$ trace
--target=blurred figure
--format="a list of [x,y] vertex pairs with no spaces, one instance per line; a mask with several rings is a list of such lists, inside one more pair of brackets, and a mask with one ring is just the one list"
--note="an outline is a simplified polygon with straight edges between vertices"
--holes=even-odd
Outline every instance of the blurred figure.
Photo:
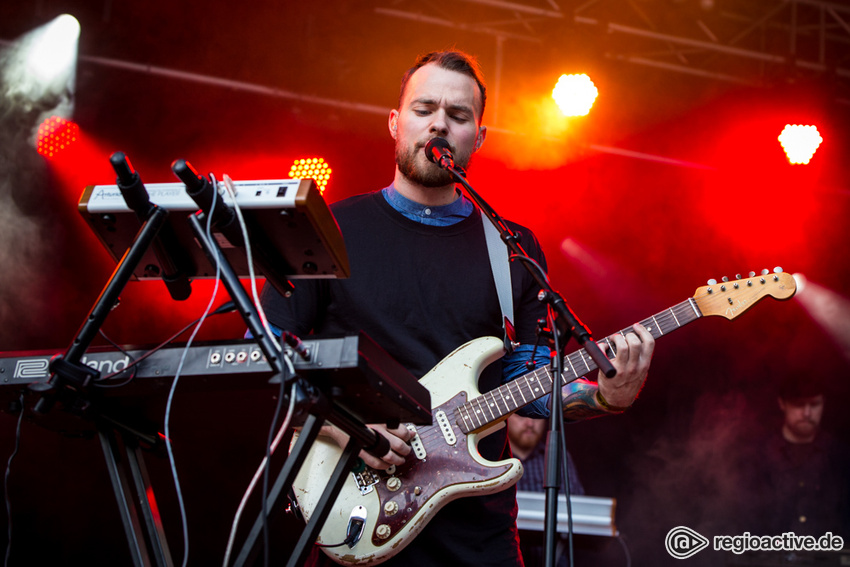
[[[548,421],[544,419],[534,419],[512,414],[508,420],[508,437],[512,455],[522,461],[524,468],[523,474],[516,486],[518,491],[543,492],[546,465],[545,452],[545,443]],[[545,552],[545,541],[543,532],[521,531],[520,536],[520,547],[526,567],[536,567],[544,564]],[[585,493],[572,459],[568,451],[567,456],[569,475],[570,495],[584,495]],[[562,538],[556,554],[558,567],[564,567],[567,562],[566,555],[562,552],[566,545]],[[563,481],[559,493],[564,494]]]
[[808,378],[792,376],[783,380],[778,391],[778,406],[783,416],[781,428],[764,442],[762,456],[753,460],[756,484],[762,488],[763,494],[757,510],[759,528],[766,535],[779,535],[789,531],[802,535],[820,536],[827,532],[840,535],[848,542],[848,487],[850,472],[846,447],[820,426],[827,398],[824,385],[820,377]]
[[[546,419],[535,419],[513,414],[508,418],[508,435],[512,454],[524,464],[524,473],[516,485],[518,490],[539,492],[544,490],[545,460],[545,439],[548,423]],[[571,457],[568,452],[568,459],[570,490],[571,495],[584,495],[585,491],[581,483]]]

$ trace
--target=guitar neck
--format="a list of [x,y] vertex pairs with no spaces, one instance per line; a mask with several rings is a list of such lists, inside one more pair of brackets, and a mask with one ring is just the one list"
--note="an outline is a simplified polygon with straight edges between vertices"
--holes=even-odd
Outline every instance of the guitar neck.
[[[552,373],[548,365],[525,374],[514,380],[463,404],[458,408],[459,424],[464,433],[468,433],[485,428],[505,418],[513,412],[542,397],[552,390]],[[703,316],[692,297],[678,304],[654,315],[640,322],[652,335],[656,340]],[[562,386],[597,370],[599,368],[584,348],[565,356],[565,368],[560,380]],[[609,336],[599,342],[604,343],[616,357],[614,343]],[[624,336],[635,331],[630,327],[615,333]]]

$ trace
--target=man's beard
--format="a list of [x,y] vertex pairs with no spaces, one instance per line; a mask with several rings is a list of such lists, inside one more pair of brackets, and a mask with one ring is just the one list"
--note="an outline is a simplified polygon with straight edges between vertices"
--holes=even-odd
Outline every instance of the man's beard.
[[511,442],[520,449],[526,450],[530,450],[537,446],[541,439],[541,435],[532,430],[524,430],[515,433],[513,436],[510,436]]
[[802,419],[789,424],[789,429],[796,435],[800,437],[807,437],[816,433],[819,428],[819,424],[811,420]]
[[[409,180],[425,187],[443,187],[454,183],[454,177],[450,172],[429,161],[423,164],[417,161],[417,157],[421,156],[425,159],[422,151],[423,145],[415,144],[413,148],[403,147],[396,141],[395,150],[395,158],[400,172]],[[464,168],[468,165],[470,156],[455,155],[455,165]]]

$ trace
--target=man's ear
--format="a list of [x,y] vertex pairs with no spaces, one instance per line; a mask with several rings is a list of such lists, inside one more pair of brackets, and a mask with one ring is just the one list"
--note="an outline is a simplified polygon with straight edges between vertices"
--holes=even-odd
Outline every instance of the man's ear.
[[390,113],[388,120],[388,127],[391,135],[393,139],[397,138],[398,115],[399,115],[398,111],[394,109]]
[[486,126],[480,126],[478,130],[478,134],[475,141],[473,152],[477,152],[483,143],[486,137],[487,130]]

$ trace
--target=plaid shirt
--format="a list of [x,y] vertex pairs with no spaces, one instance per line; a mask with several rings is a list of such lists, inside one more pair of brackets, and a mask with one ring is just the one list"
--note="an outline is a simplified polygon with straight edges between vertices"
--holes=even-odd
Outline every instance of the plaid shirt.
[[[522,461],[525,469],[523,475],[517,483],[517,489],[525,491],[540,492],[544,491],[544,481],[546,465],[545,452],[545,443],[541,442],[535,448],[528,458]],[[570,493],[573,495],[584,495],[585,491],[580,480],[571,456],[568,451],[567,455],[568,459]]]

